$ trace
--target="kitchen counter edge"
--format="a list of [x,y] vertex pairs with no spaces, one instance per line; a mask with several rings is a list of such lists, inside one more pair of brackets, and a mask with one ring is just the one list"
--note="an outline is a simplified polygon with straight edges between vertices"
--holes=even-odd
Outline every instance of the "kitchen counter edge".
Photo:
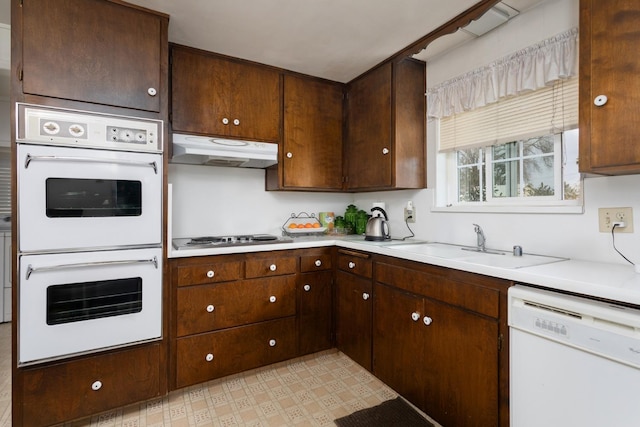
[[520,283],[543,286],[547,288],[628,303],[640,306],[640,274],[636,273],[634,267],[621,264],[605,263],[573,259],[549,264],[513,269],[474,264],[459,260],[443,258],[395,250],[385,246],[388,242],[366,242],[362,238],[329,236],[325,237],[296,238],[292,243],[284,243],[176,251],[170,248],[168,252],[168,258],[177,258],[296,249],[336,246],[340,248],[357,250],[444,267],[505,279]]

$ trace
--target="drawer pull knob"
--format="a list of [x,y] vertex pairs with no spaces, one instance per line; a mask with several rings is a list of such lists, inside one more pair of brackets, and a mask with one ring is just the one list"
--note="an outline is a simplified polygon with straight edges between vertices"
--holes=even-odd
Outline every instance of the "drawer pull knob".
[[276,341],[275,339],[271,339],[270,341],[269,339],[269,346],[271,347],[275,347],[276,345]]
[[92,383],[91,387],[93,391],[96,391],[101,389],[102,387],[102,382],[98,380],[93,383]]
[[388,148],[384,147],[386,148],[383,148],[382,153],[384,155],[388,154],[390,152]]
[[290,159],[291,157],[292,159],[293,155],[291,152],[287,152],[286,157]]
[[215,308],[213,304],[212,306],[211,304],[206,307],[206,311],[210,313],[214,311]]
[[205,359],[208,363],[209,362],[213,361],[214,357],[212,353],[208,353],[205,357]]
[[322,266],[322,261],[319,259],[315,261],[315,266],[318,267]]
[[157,94],[157,90],[155,88],[151,87],[147,90],[149,96],[155,96]]
[[370,297],[371,296],[367,293],[363,293],[362,296],[363,300],[368,300]]
[[213,278],[215,274],[216,273],[212,270],[209,270],[206,275],[207,275],[208,278]]
[[348,265],[349,268],[351,269],[355,268],[356,264],[353,262],[349,262]]
[[411,318],[414,322],[419,320],[420,318],[420,313],[416,312],[414,312],[411,314]]
[[277,299],[276,296],[271,296],[270,295],[269,300],[271,303],[275,303]]
[[233,120],[233,124],[237,126],[240,124],[240,120],[236,118],[236,119]]
[[598,95],[594,100],[594,105],[600,107],[605,105],[608,101],[608,97],[605,95]]
[[427,316],[426,315],[423,319],[424,324],[427,326],[431,325],[433,321],[433,319]]
[[311,286],[309,284],[305,284],[303,287],[304,291],[309,292],[311,290]]
[[225,125],[229,124],[229,119],[225,117],[225,118],[222,119],[222,123]]
[[272,271],[276,271],[277,267],[276,264],[271,264],[269,268],[271,272]]

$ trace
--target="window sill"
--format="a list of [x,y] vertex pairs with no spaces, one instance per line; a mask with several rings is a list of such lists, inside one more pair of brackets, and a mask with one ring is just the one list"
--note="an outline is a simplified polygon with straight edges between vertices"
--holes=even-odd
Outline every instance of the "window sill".
[[489,205],[485,204],[480,206],[468,205],[444,206],[435,206],[431,208],[431,212],[480,213],[498,213],[521,214],[584,214],[584,204],[576,205],[567,205],[563,206],[557,205],[553,206],[533,205],[527,206]]

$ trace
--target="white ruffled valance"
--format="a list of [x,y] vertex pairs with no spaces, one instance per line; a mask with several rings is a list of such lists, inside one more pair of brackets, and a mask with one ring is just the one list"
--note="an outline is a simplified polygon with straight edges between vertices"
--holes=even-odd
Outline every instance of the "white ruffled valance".
[[577,74],[577,53],[578,29],[574,28],[512,54],[483,67],[442,83],[427,91],[428,105],[428,117],[440,118],[481,107],[496,102],[501,98],[516,95],[551,85],[557,80],[569,78]]

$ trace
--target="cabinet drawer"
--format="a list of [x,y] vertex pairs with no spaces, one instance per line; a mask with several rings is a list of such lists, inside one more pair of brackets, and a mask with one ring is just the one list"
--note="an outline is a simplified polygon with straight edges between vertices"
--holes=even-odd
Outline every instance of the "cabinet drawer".
[[324,270],[330,270],[332,267],[332,261],[330,252],[325,254],[311,255],[300,256],[301,266],[301,272],[310,272]]
[[372,260],[370,259],[370,255],[356,252],[346,251],[340,251],[338,255],[338,269],[365,277],[370,278],[372,277]]
[[61,363],[41,368],[25,369],[23,377],[24,394],[23,411],[23,424],[27,426],[41,426],[54,424],[101,412],[117,407],[159,396],[160,362],[160,344],[153,344],[134,349],[103,355],[94,356],[74,361]]
[[292,274],[296,273],[297,265],[297,258],[293,257],[278,258],[273,257],[261,259],[259,258],[246,259],[246,278],[253,278],[270,276]]
[[500,294],[498,290],[477,285],[472,282],[474,279],[472,274],[463,277],[469,277],[466,282],[462,277],[454,280],[411,269],[383,263],[376,263],[376,281],[381,282],[420,295],[474,311],[478,313],[496,318],[499,318],[499,304]]
[[176,387],[180,388],[212,379],[281,361],[296,356],[296,336],[295,317],[289,317],[225,330],[177,339],[176,363],[177,369]]
[[177,335],[182,336],[272,319],[294,315],[296,310],[295,275],[284,277],[277,277],[247,280],[209,285],[180,288],[177,293]]
[[182,266],[177,268],[177,282],[178,286],[184,286],[238,280],[241,276],[241,272],[242,262],[224,262],[220,263],[214,262],[190,266]]

